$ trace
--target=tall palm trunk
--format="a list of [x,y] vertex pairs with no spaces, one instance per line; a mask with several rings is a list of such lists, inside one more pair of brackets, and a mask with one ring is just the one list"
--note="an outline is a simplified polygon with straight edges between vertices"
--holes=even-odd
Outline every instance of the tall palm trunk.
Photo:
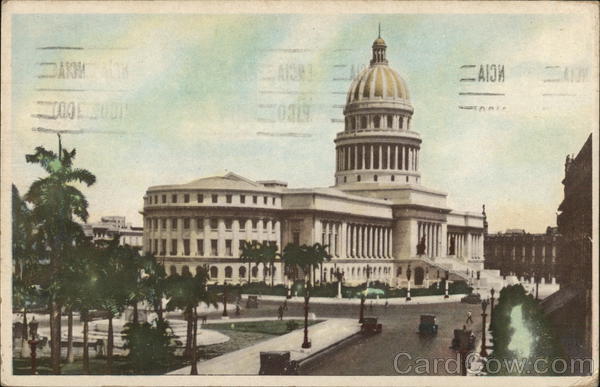
[[248,284],[250,284],[251,280],[251,262],[249,262],[248,265]]
[[21,352],[21,357],[28,357],[29,353],[28,348],[29,348],[28,337],[27,315],[27,314],[25,306],[23,309],[23,326],[22,331]]
[[139,321],[138,310],[138,305],[137,298],[133,303],[133,324],[137,325]]
[[51,332],[51,360],[52,370],[54,374],[59,375],[61,374],[61,305],[56,300],[55,294],[52,297],[50,314]]
[[186,343],[184,355],[189,355],[192,345],[192,331],[193,327],[192,322],[192,312],[189,308],[184,311],[184,317],[187,322],[186,341]]
[[89,359],[88,336],[88,314],[87,310],[81,310],[81,314],[83,321],[83,369],[85,374],[90,374],[89,363]]
[[193,307],[193,339],[191,351],[191,375],[198,375],[196,356],[197,348],[197,322],[198,318],[197,315],[197,307]]
[[108,319],[108,332],[107,355],[107,373],[110,374],[112,373],[113,349],[114,342],[113,327],[113,317],[112,313],[110,313]]
[[271,283],[271,287],[275,286],[274,285],[274,266],[273,262],[270,262],[270,267]]
[[68,316],[68,330],[67,335],[68,333],[67,342],[68,342],[67,347],[67,362],[69,363],[73,363],[74,361],[73,340],[73,312],[72,307],[69,307]]

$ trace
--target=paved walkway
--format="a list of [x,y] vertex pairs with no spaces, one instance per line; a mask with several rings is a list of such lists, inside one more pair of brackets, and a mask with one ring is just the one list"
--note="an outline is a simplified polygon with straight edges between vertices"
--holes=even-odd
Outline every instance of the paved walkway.
[[[450,296],[447,299],[442,295],[412,297],[410,302],[405,300],[407,299],[403,297],[387,298],[387,300],[389,305],[412,305],[446,303],[459,302],[467,294],[455,294]],[[345,304],[360,305],[360,298],[344,298],[320,297],[310,297],[310,304]],[[259,297],[259,300],[276,301],[282,302],[287,298],[284,296],[262,295],[254,294]],[[386,298],[374,299],[370,298],[365,300],[365,306],[369,306],[372,301],[374,305],[382,306],[386,303]],[[298,296],[287,300],[290,303],[304,303],[304,297]],[[245,294],[241,297],[245,299],[249,296]]]
[[[313,344],[311,349],[302,349],[301,345],[303,341],[303,328],[288,333],[237,351],[231,352],[209,360],[198,362],[198,374],[203,375],[258,375],[260,367],[260,351],[290,351],[291,360],[301,361],[313,356],[354,335],[360,331],[360,326],[356,319],[338,318],[333,318],[309,327],[309,338]],[[191,365],[168,373],[171,375],[190,375]],[[238,321],[254,321],[254,319],[239,319]]]

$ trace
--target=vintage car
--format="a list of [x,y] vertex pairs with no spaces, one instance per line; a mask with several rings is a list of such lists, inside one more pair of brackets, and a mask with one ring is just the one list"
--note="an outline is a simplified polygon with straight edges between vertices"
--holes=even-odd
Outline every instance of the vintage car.
[[475,304],[479,304],[481,303],[481,299],[480,294],[476,293],[472,293],[468,295],[462,298],[461,297],[461,302],[464,303]]
[[247,297],[246,308],[258,308],[258,296],[252,295],[251,295]]
[[382,332],[382,324],[378,323],[377,322],[377,317],[364,317],[363,320],[361,327],[361,333],[365,334],[366,333],[375,333],[377,334]]
[[438,325],[436,323],[436,315],[430,314],[420,315],[419,333],[422,334],[437,334],[438,329]]
[[474,349],[475,345],[475,336],[473,335],[471,330],[467,330],[463,328],[464,329],[454,329],[454,338],[452,339],[451,348],[455,350],[470,350]]
[[290,351],[270,351],[268,352],[260,352],[260,366],[259,375],[298,375],[298,362],[290,360]]

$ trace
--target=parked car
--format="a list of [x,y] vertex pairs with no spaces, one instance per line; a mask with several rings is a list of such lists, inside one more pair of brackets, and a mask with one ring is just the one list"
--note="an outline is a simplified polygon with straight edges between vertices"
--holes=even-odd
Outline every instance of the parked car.
[[270,351],[268,352],[260,352],[260,366],[259,375],[298,375],[298,362],[290,360],[290,351]]
[[437,334],[438,329],[438,325],[436,323],[436,315],[430,314],[420,315],[419,333],[422,334]]
[[373,333],[378,334],[382,332],[382,324],[377,322],[377,317],[365,317],[364,316],[363,321],[361,328],[361,333],[365,334],[366,333]]
[[461,302],[465,303],[474,304],[480,304],[481,302],[481,298],[480,294],[476,293],[473,293],[461,298]]
[[473,335],[471,330],[461,329],[454,329],[454,338],[452,339],[451,348],[457,350],[465,349],[466,350],[470,350],[474,349],[475,345],[475,336]]
[[254,308],[258,308],[258,296],[253,295],[249,295],[247,299],[246,306],[247,309]]

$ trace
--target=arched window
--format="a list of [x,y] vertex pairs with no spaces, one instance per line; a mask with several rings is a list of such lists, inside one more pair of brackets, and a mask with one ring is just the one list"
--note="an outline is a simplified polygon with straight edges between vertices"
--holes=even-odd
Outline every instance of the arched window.
[[378,180],[378,175],[374,175],[374,181],[377,182]]
[[393,129],[393,117],[392,115],[388,115],[387,118],[387,127],[391,129],[392,127]]
[[360,182],[361,180],[361,175],[357,175],[357,181]]
[[355,277],[355,269],[354,266],[351,270],[351,277]]
[[399,129],[403,129],[403,126],[404,120],[402,116],[400,116],[398,117],[399,121]]
[[391,181],[395,181],[395,177],[393,174],[391,177]]
[[381,120],[379,115],[375,115],[374,118],[373,123],[374,121],[374,127],[378,129],[379,127],[380,129],[380,120]]
[[185,264],[182,268],[182,275],[185,276],[191,276],[191,273],[188,266],[186,265]]
[[252,269],[252,276],[253,278],[257,278],[258,274],[258,267],[254,266]]
[[177,273],[176,267],[173,265],[171,265],[169,271],[170,269],[170,275],[176,275]]
[[424,272],[423,268],[419,267],[417,267],[416,266],[414,274],[415,272],[414,280],[415,285],[422,285],[423,283],[424,276]]
[[242,279],[246,277],[246,270],[245,266],[240,266],[239,269],[239,273],[238,271],[239,277],[240,278]]
[[198,275],[202,273],[203,269],[200,265],[197,265],[195,271],[196,271],[196,275]]
[[217,278],[218,276],[218,268],[216,266],[212,266],[210,269],[210,277],[213,278]]
[[362,129],[366,129],[367,127],[367,118],[364,116],[362,116],[361,119],[361,127]]
[[232,268],[231,266],[227,266],[225,269],[225,278],[232,278]]
[[401,266],[397,268],[397,276],[403,275],[402,274],[402,268]]

